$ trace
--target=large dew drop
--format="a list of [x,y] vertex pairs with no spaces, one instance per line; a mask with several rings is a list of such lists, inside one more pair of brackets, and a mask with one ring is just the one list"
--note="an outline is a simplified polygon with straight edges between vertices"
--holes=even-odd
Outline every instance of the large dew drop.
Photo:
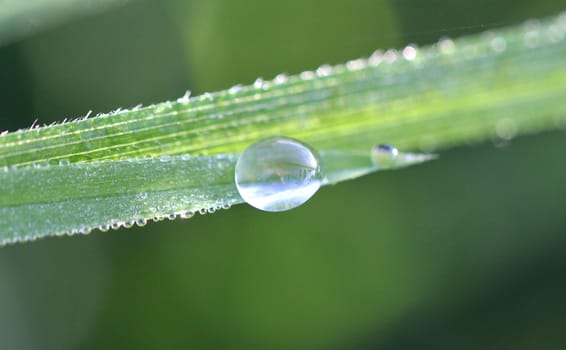
[[283,137],[271,137],[254,143],[244,150],[237,162],[235,173],[235,181],[240,195],[246,202],[254,207],[264,211],[277,212],[292,209],[301,205],[314,195],[321,185],[321,165],[319,156],[308,146],[294,139]]

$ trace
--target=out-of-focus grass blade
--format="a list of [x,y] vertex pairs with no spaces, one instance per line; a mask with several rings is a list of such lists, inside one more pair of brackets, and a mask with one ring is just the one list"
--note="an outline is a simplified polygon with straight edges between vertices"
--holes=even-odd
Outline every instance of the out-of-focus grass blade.
[[103,11],[111,7],[122,5],[133,0],[2,0],[0,3],[0,45],[5,44],[48,27],[61,23],[67,20],[74,19],[78,17]]

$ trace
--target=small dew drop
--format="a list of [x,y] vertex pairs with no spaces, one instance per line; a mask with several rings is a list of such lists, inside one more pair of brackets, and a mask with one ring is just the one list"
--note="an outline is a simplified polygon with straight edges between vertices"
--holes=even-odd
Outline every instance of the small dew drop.
[[200,96],[200,101],[207,102],[213,101],[214,99],[213,95],[211,94],[212,93],[206,92]]
[[504,38],[502,37],[495,37],[491,40],[490,44],[492,48],[495,52],[500,53],[504,51],[506,47],[506,42]]
[[264,86],[264,80],[261,78],[257,78],[254,82],[253,87],[254,85],[254,88],[258,89],[262,89]]
[[367,61],[363,59],[355,59],[357,60],[352,60],[347,62],[346,65],[347,69],[351,71],[355,71],[360,70],[366,67],[367,65],[366,63]]
[[392,63],[396,61],[398,59],[399,55],[397,51],[393,49],[388,49],[384,54],[384,61],[387,63]]
[[304,71],[300,73],[300,78],[303,80],[312,80],[315,76],[314,72],[310,71]]
[[276,85],[278,85],[286,83],[288,80],[288,76],[285,74],[280,74],[276,76],[273,81]]
[[228,90],[229,95],[230,94],[235,94],[241,91],[242,87],[242,85],[240,84],[237,85],[233,86]]
[[455,46],[454,42],[450,39],[445,37],[446,38],[441,38],[438,43],[438,48],[441,54],[448,55],[453,54],[455,50]]
[[415,59],[417,55],[417,50],[415,46],[409,45],[404,48],[402,52],[403,58],[404,58],[409,61],[411,61]]
[[551,42],[556,43],[557,43],[563,40],[566,31],[562,28],[562,29],[557,25],[551,25],[548,29],[547,33],[549,38]]
[[316,74],[317,76],[322,77],[330,75],[332,72],[332,67],[329,65],[323,65],[318,68],[317,67]]
[[249,204],[261,210],[275,212],[292,209],[301,205],[314,195],[321,185],[321,166],[319,158],[315,151],[308,146],[297,140],[285,137],[272,137],[255,142],[243,151],[236,165],[235,180],[237,188],[242,198]]
[[538,31],[532,30],[528,31],[524,34],[524,42],[526,47],[530,48],[534,48],[538,46],[539,42],[539,35]]
[[373,163],[377,166],[381,166],[390,164],[395,161],[399,153],[397,149],[393,146],[388,144],[381,144],[373,147],[371,152],[371,156]]
[[97,228],[102,232],[108,232],[110,229],[110,225],[102,225]]
[[206,208],[202,208],[200,209],[199,210],[199,214],[204,215],[207,213],[207,209]]
[[186,90],[183,96],[181,97],[179,102],[184,103],[189,102],[191,94],[191,92],[190,90]]
[[168,220],[172,221],[176,219],[176,214],[172,213],[173,214],[169,214],[167,217]]
[[192,217],[194,216],[194,212],[192,211],[185,211],[187,212],[181,212],[183,213],[179,214],[179,217],[183,219],[187,219]]
[[377,66],[378,65],[382,62],[383,58],[383,51],[381,50],[375,50],[371,55],[368,60],[369,65],[373,66]]
[[139,219],[135,221],[135,224],[140,227],[142,227],[146,225],[147,224],[147,220],[143,218],[141,219]]
[[126,228],[130,228],[134,226],[135,222],[133,221],[127,221],[123,223],[123,227]]

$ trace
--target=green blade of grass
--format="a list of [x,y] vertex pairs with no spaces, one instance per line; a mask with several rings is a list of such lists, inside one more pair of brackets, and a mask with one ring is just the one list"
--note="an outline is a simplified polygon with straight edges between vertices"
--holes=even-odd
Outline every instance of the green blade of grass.
[[[282,135],[300,139],[324,154],[341,154],[345,157],[327,157],[326,162],[334,183],[376,170],[369,163],[369,151],[376,143],[391,143],[403,150],[425,150],[442,148],[494,138],[508,139],[518,134],[537,132],[565,126],[566,110],[563,100],[566,95],[566,16],[562,15],[542,22],[439,43],[419,50],[409,47],[399,52],[391,50],[335,67],[323,66],[316,70],[289,77],[281,75],[270,81],[259,80],[249,86],[237,86],[225,91],[129,110],[122,110],[106,115],[61,124],[18,131],[0,136],[1,196],[0,241],[9,242],[64,233],[85,232],[94,227],[118,226],[135,221],[210,208],[217,208],[241,202],[233,183],[233,166],[238,154],[249,144],[264,137]],[[356,166],[358,154],[364,159]]]
[[233,179],[233,171],[237,155],[213,155],[190,157],[181,156],[154,158],[140,158],[114,161],[51,165],[39,167],[27,167],[0,174],[0,178],[7,192],[0,199],[1,228],[0,239],[4,244],[21,240],[32,240],[43,236],[79,233],[87,233],[97,227],[104,230],[137,224],[144,225],[147,219],[161,220],[166,217],[178,215],[188,217],[201,209],[206,210],[227,207],[240,201]]
[[[29,241],[49,235],[88,233],[95,228],[105,231],[111,228],[130,227],[135,224],[145,225],[148,219],[155,221],[191,217],[196,213],[205,214],[243,202],[234,184],[234,170],[238,154],[218,154],[195,156],[164,156],[156,158],[136,158],[117,160],[25,167],[0,173],[0,181],[6,190],[0,200],[0,223],[3,230],[0,234],[0,245],[21,241]],[[379,169],[371,162],[370,152],[343,152],[329,151],[322,154],[323,163],[329,163],[324,172],[327,183],[334,183],[355,178]],[[429,157],[421,157],[407,162],[400,162],[388,168],[395,168],[427,161]]]

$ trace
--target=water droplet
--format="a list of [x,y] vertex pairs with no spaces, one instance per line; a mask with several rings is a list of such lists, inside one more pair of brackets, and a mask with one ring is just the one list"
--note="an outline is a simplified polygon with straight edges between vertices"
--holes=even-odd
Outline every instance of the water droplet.
[[230,94],[235,94],[241,91],[242,87],[242,85],[240,84],[237,85],[233,86],[228,90],[229,95]]
[[390,64],[394,62],[398,59],[399,55],[399,53],[394,49],[388,49],[384,54],[383,58],[386,63],[390,63]]
[[538,46],[539,42],[539,38],[540,22],[536,20],[528,20],[523,24],[524,32],[524,42],[526,47],[531,48]]
[[303,80],[310,80],[314,78],[315,77],[315,73],[311,71],[305,71],[301,73],[300,74],[300,78]]
[[347,62],[346,65],[347,69],[353,71],[361,70],[367,66],[366,61],[363,59],[355,59],[357,60],[352,60]]
[[140,227],[142,227],[146,225],[147,224],[147,220],[144,218],[136,220],[135,224]]
[[502,37],[495,37],[491,40],[490,44],[492,48],[495,52],[500,53],[504,51],[506,47],[506,42],[504,38]]
[[387,144],[380,144],[372,147],[371,154],[371,159],[377,170],[381,170],[399,168],[417,164],[436,159],[438,156],[434,154],[426,153],[413,153],[399,152],[398,149],[391,145]]
[[102,232],[108,232],[110,229],[110,225],[102,225],[97,228]]
[[393,146],[389,144],[381,144],[374,146],[374,151],[378,152],[379,153],[386,153],[387,155],[396,156],[398,155],[398,149]]
[[174,213],[170,214],[167,216],[167,219],[172,221],[175,220],[176,216],[176,214]]
[[557,25],[552,25],[548,28],[547,33],[549,38],[551,42],[556,43],[557,43],[563,40],[566,31],[564,29]]
[[191,94],[191,91],[187,89],[183,96],[177,99],[177,102],[180,103],[185,103],[189,102]]
[[127,221],[123,223],[123,227],[126,228],[130,228],[134,226],[135,222],[133,221]]
[[404,58],[409,61],[411,61],[415,59],[417,55],[417,51],[416,46],[412,45],[409,45],[405,47],[402,52],[403,58]]
[[369,65],[373,66],[377,66],[378,65],[382,62],[383,58],[383,51],[381,50],[375,50],[371,55],[368,60]]
[[441,54],[448,55],[453,54],[455,50],[455,43],[450,39],[445,37],[440,39],[437,45],[439,50]]
[[316,74],[320,77],[322,77],[330,75],[332,72],[332,68],[330,65],[326,64],[324,65],[323,65],[318,68],[317,67]]
[[393,146],[388,144],[381,144],[373,147],[371,152],[371,156],[373,163],[377,166],[381,166],[385,165],[390,164],[395,161],[399,153],[397,149]]
[[180,218],[185,219],[186,219],[190,218],[194,216],[194,212],[192,211],[188,211],[180,213]]
[[264,80],[261,78],[257,78],[254,82],[254,88],[258,89],[262,89],[264,85]]
[[288,80],[288,76],[285,74],[280,74],[276,76],[273,81],[276,85],[278,85],[286,83]]
[[214,100],[214,98],[212,94],[208,92],[206,92],[200,96],[200,101],[209,102]]
[[238,191],[243,199],[249,204],[261,210],[275,212],[292,209],[302,204],[315,194],[321,184],[321,167],[319,158],[315,151],[301,142],[287,137],[271,137],[254,143],[244,150],[236,164],[235,179]]

